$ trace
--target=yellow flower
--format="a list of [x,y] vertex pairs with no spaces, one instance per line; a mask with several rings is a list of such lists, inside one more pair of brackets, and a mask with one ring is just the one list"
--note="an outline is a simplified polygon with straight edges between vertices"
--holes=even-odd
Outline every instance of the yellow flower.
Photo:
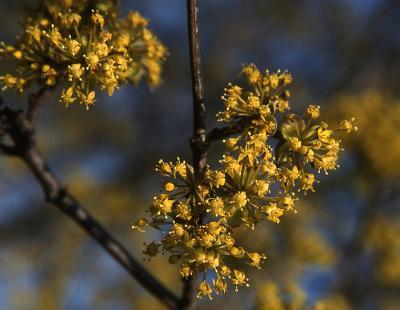
[[279,83],[279,79],[277,75],[276,74],[272,74],[270,77],[270,81],[269,81],[272,88],[275,89],[278,87]]
[[227,248],[228,249],[232,248],[236,241],[235,240],[232,236],[228,235],[226,235],[224,241],[225,245]]
[[294,152],[296,152],[300,150],[302,146],[302,142],[296,137],[291,137],[289,141],[290,147]]
[[71,8],[70,7],[75,3],[73,2],[77,0],[63,0],[61,1],[63,5],[67,8]]
[[317,119],[319,117],[320,113],[320,107],[315,105],[309,105],[306,111],[307,115],[311,118],[313,119]]
[[112,33],[108,31],[102,30],[99,35],[99,40],[102,42],[106,42],[110,41],[113,37]]
[[108,95],[111,96],[112,96],[114,92],[116,87],[118,87],[118,81],[113,74],[112,76],[107,76],[103,79],[101,79],[102,86],[101,84],[102,89],[107,89]]
[[60,46],[62,42],[62,36],[58,29],[54,28],[53,28],[50,33],[49,36],[50,39],[53,44],[57,46]]
[[175,186],[173,183],[169,182],[167,182],[166,184],[165,182],[164,189],[168,192],[172,192],[174,190]]
[[[103,42],[97,42],[94,46],[95,51],[99,58],[101,58],[106,57],[109,53],[109,48],[107,44]],[[108,59],[108,62],[113,61],[115,61],[112,59]]]
[[90,106],[94,104],[96,100],[95,99],[95,91],[92,91],[87,94],[81,93],[83,92],[78,92],[79,100],[80,98],[80,103],[86,105],[86,109],[88,110]]
[[342,130],[347,131],[345,132],[349,133],[354,130],[355,131],[359,130],[358,129],[354,124],[355,118],[352,118],[350,121],[346,120],[342,121],[339,126],[339,129]]
[[140,13],[136,12],[130,12],[128,16],[128,19],[132,27],[136,28],[137,27],[145,27],[149,24],[148,23],[147,19],[141,16]]
[[232,198],[232,202],[240,208],[242,208],[246,206],[247,204],[247,197],[246,192],[242,191],[235,193]]
[[217,197],[217,198],[210,201],[209,202],[210,210],[214,216],[223,216],[225,215],[224,204],[224,200],[219,197]]
[[242,88],[236,85],[231,85],[230,83],[230,88],[225,91],[227,91],[229,95],[233,96],[237,97],[235,96],[240,96],[242,93]]
[[16,77],[9,74],[6,75],[1,77],[0,78],[0,79],[3,83],[4,84],[3,89],[4,90],[8,88],[11,88],[15,86],[17,82],[17,78]]
[[210,234],[206,234],[202,236],[201,241],[202,245],[207,248],[209,248],[213,246],[214,236]]
[[[170,254],[170,262],[175,263],[181,261],[181,276],[186,277],[193,274],[206,277],[209,273],[213,274],[213,286],[216,293],[224,293],[228,287],[225,279],[229,279],[237,291],[238,286],[248,285],[248,280],[242,271],[232,270],[227,264],[234,260],[245,260],[250,266],[259,268],[266,255],[255,252],[249,252],[239,245],[232,236],[236,228],[252,229],[264,219],[277,223],[286,211],[293,210],[295,201],[294,191],[298,189],[304,191],[313,190],[315,175],[307,172],[312,168],[328,170],[336,168],[340,148],[339,141],[332,135],[339,130],[351,130],[352,123],[344,122],[334,131],[330,130],[325,122],[318,124],[313,120],[319,117],[319,107],[310,105],[304,117],[293,114],[275,115],[289,109],[288,99],[291,94],[284,87],[292,82],[291,74],[279,72],[262,74],[254,65],[244,66],[243,73],[247,76],[251,90],[246,90],[229,83],[222,98],[226,109],[217,115],[220,121],[227,122],[229,128],[243,122],[244,129],[235,136],[224,141],[229,149],[220,160],[223,170],[214,170],[209,165],[200,181],[195,175],[194,168],[179,160],[174,164],[160,160],[156,169],[161,174],[172,179],[180,178],[183,182],[173,194],[168,193],[174,190],[174,180],[164,183],[164,188],[167,193],[154,198],[149,224],[169,229],[158,245],[163,252]],[[212,290],[205,280],[199,286],[199,296],[211,296]],[[103,68],[110,77],[119,67],[114,64]],[[154,56],[156,50],[154,46],[147,48],[147,57]],[[150,41],[155,38],[152,34],[144,31],[143,38]],[[273,136],[277,139],[277,143],[268,140]]]
[[177,218],[188,221],[191,220],[192,216],[191,214],[191,210],[187,204],[183,203],[179,203],[176,207]]
[[186,170],[186,165],[185,161],[181,162],[180,161],[178,157],[178,160],[174,166],[174,175],[178,174],[182,177],[185,178],[187,173]]
[[53,86],[56,84],[56,80],[55,77],[52,76],[52,77],[47,78],[45,83],[47,83],[45,84],[49,86]]
[[82,68],[80,63],[75,63],[77,64],[73,64],[69,66],[68,67],[68,77],[69,81],[71,81],[75,79],[80,80],[84,71],[84,69]]
[[237,174],[240,172],[241,166],[237,160],[230,156],[224,156],[222,162],[225,168],[226,172],[232,176],[235,174]]
[[35,70],[39,69],[39,64],[37,63],[33,63],[30,65],[30,69]]
[[125,51],[127,47],[128,47],[131,42],[131,37],[130,33],[126,32],[122,33],[117,37],[116,43],[116,47],[118,51]]
[[234,277],[231,278],[232,284],[234,284],[236,287],[235,291],[236,290],[237,292],[237,286],[241,286],[244,285],[248,286],[247,283],[247,279],[244,273],[240,271],[235,269],[234,272]]
[[229,138],[223,141],[225,144],[229,149],[233,149],[236,145],[240,139],[241,138]]
[[289,102],[285,100],[279,100],[277,103],[276,107],[277,111],[281,112],[281,113],[285,112],[285,111],[290,109],[289,104]]
[[105,22],[105,20],[103,16],[97,12],[93,12],[91,16],[91,20],[94,24],[99,25],[101,29],[103,29]]
[[223,227],[222,226],[221,227],[219,222],[215,222],[215,221],[207,224],[207,229],[213,236],[218,235],[221,231]]
[[313,185],[315,181],[315,177],[314,174],[308,173],[307,173],[303,175],[301,179],[301,189],[305,191],[314,191]]
[[203,249],[199,249],[194,253],[196,262],[198,265],[201,265],[207,262],[207,256]]
[[230,254],[235,257],[240,255],[241,252],[240,252],[239,248],[235,247],[231,247],[230,250]]
[[93,70],[96,69],[97,66],[100,60],[98,56],[94,53],[93,52],[89,52],[85,57],[87,65],[88,65],[89,69]]
[[159,85],[161,81],[160,78],[161,67],[159,63],[159,62],[156,61],[152,59],[147,59],[145,63],[144,64],[147,69],[148,73],[148,81],[151,86],[155,86]]
[[137,230],[141,232],[144,232],[144,227],[148,226],[148,221],[146,219],[142,218],[138,220],[132,225],[132,229],[135,230]]
[[250,83],[255,83],[261,78],[261,74],[254,64],[243,66],[242,73],[246,75]]
[[276,203],[270,203],[270,204],[264,207],[263,210],[267,215],[268,220],[278,224],[280,221],[280,217],[284,214],[284,210],[280,208],[278,208]]
[[162,194],[157,197],[154,198],[153,205],[157,214],[164,214],[164,215],[170,212],[172,208],[174,201],[169,199],[168,200],[168,196]]
[[27,80],[23,78],[19,78],[17,82],[16,87],[20,92],[21,93],[22,93],[25,85],[27,81]]
[[18,50],[17,50],[13,52],[13,56],[17,59],[19,60],[21,59],[23,55],[22,51]]
[[47,27],[49,24],[50,23],[48,19],[44,18],[43,18],[39,20],[39,25],[41,25],[43,27]]
[[213,252],[209,252],[207,255],[207,260],[206,258],[208,268],[215,269],[220,266],[220,261],[219,256],[214,254]]
[[316,169],[320,170],[322,169],[327,173],[328,170],[335,170],[337,167],[337,155],[332,154],[328,154],[324,156],[322,156],[319,158],[315,158],[313,162]]
[[227,289],[227,283],[223,281],[220,277],[217,277],[217,280],[213,279],[213,285],[217,294],[221,293],[225,293]]
[[75,13],[67,13],[62,16],[63,21],[67,27],[70,27],[74,25],[78,25],[79,24],[81,20],[81,16],[79,14]]
[[247,99],[247,103],[250,108],[254,108],[254,109],[259,107],[261,102],[260,103],[260,98],[258,96],[250,95]]
[[180,224],[176,224],[176,222],[173,226],[172,231],[173,234],[179,237],[183,236],[185,232],[185,231],[182,225]]
[[80,51],[81,47],[81,43],[75,40],[71,39],[70,39],[66,41],[66,45],[67,51],[73,55],[74,56]]
[[307,162],[313,162],[314,160],[314,151],[311,149],[309,149],[305,155],[305,158]]
[[41,38],[41,30],[37,27],[30,27],[27,29],[27,33],[37,42],[40,42]]
[[66,106],[67,107],[71,104],[76,100],[76,97],[74,97],[74,91],[72,87],[70,87],[66,90],[63,90],[60,101],[64,103]]
[[266,173],[270,176],[275,176],[277,172],[277,168],[275,164],[271,162],[264,162],[261,166],[261,171],[264,175]]
[[291,83],[293,79],[291,74],[287,72],[282,73],[279,77],[281,81],[282,80],[284,85],[286,86],[290,84]]
[[209,296],[207,297],[211,300],[212,298],[211,293],[212,295],[212,290],[210,286],[208,285],[206,281],[202,281],[199,287],[199,292],[197,296],[199,298],[203,296]]
[[295,164],[295,166],[293,166],[291,170],[287,171],[289,172],[288,177],[293,180],[295,180],[299,178],[300,177],[300,173],[298,168]]
[[266,195],[269,191],[269,182],[268,182],[264,180],[256,180],[255,186],[256,192],[259,197],[262,197]]
[[225,175],[224,173],[220,171],[216,171],[214,175],[212,180],[215,187],[220,188],[218,187],[224,186],[225,182]]
[[265,255],[261,255],[258,253],[255,252],[251,253],[247,253],[247,254],[251,261],[249,265],[255,267],[260,268],[260,263],[262,259],[265,259]]
[[324,127],[320,127],[317,132],[319,140],[324,143],[330,144],[331,140],[331,138],[332,130],[328,130],[323,128]]
[[180,269],[180,273],[183,278],[187,278],[191,276],[193,272],[191,268],[189,267],[191,266],[186,265],[182,265]]
[[170,164],[165,162],[162,160],[160,160],[157,166],[156,171],[159,171],[162,175],[166,175],[167,176],[171,174],[172,174],[172,168]]
[[42,72],[45,73],[49,72],[51,69],[50,65],[46,64],[45,63],[42,67]]
[[286,210],[291,210],[293,209],[295,200],[290,196],[285,196],[284,198],[283,196],[282,202],[281,200],[283,206],[284,206]]

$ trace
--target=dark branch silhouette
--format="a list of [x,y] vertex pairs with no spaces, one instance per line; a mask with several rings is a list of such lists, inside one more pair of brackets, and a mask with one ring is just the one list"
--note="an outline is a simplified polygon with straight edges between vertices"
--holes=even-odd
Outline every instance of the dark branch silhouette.
[[239,121],[232,125],[215,128],[208,132],[206,138],[208,145],[212,143],[213,142],[222,140],[231,136],[237,134],[243,133],[244,129],[248,126],[251,120],[249,120],[243,119]]
[[[199,11],[198,0],[187,0],[187,11],[188,23],[189,41],[190,59],[192,86],[193,102],[193,136],[191,140],[191,146],[193,158],[193,163],[194,171],[197,181],[201,181],[205,171],[207,163],[207,153],[208,147],[206,131],[206,109],[204,97],[204,89],[201,68],[200,41],[199,34]],[[183,291],[179,307],[181,309],[190,309],[194,308],[196,290],[195,285],[196,275],[184,280],[184,284]],[[199,224],[201,224],[202,219],[200,214]]]
[[[47,90],[41,89],[39,92],[30,96],[26,115],[21,111],[17,111],[5,106],[0,102],[0,151],[5,155],[16,156],[22,159],[30,169],[42,187],[47,202],[56,207],[71,219],[78,225],[89,235],[94,239],[127,271],[145,288],[166,306],[170,309],[177,309],[179,300],[178,298],[149,273],[137,260],[133,258],[126,248],[118,241],[84,208],[80,204],[61,184],[61,183],[53,173],[40,154],[36,146],[35,139],[35,132],[37,113],[41,98],[46,94]],[[12,145],[6,144],[3,139],[8,136],[12,142]]]

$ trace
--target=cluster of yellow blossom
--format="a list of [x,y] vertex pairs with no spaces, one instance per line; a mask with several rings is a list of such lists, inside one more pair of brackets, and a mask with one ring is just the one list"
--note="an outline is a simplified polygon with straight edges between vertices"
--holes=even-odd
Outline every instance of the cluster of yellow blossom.
[[[226,217],[212,219],[206,224],[199,220],[202,214],[210,210],[212,205],[217,208],[217,198],[215,192],[224,185],[222,179],[219,179],[216,172],[213,182],[205,181],[200,184],[196,184],[192,166],[178,160],[174,163],[168,163],[161,160],[155,169],[170,179],[164,185],[163,193],[155,196],[150,211],[151,220],[141,219],[135,223],[134,228],[141,229],[148,225],[160,229],[166,226],[170,228],[161,241],[148,244],[144,252],[150,258],[160,253],[170,253],[169,262],[173,264],[181,262],[180,272],[183,277],[189,277],[203,271],[205,277],[208,270],[215,272],[217,276],[212,283],[216,293],[224,293],[227,288],[226,278],[228,278],[235,287],[246,285],[248,280],[243,271],[229,268],[224,261],[225,256],[231,256],[241,259],[246,259],[251,266],[259,267],[265,256],[255,252],[249,252],[236,245],[232,234],[232,230]],[[213,291],[207,282],[203,281],[199,288],[199,296],[204,295],[210,296]],[[220,208],[224,209],[223,201]],[[237,202],[232,202],[233,207]]]
[[24,20],[24,31],[15,45],[7,45],[3,43],[0,49],[0,56],[15,59],[17,63],[16,75],[7,74],[0,77],[0,84],[2,90],[15,89],[21,92],[36,83],[41,87],[48,87],[53,86],[60,80],[64,81],[66,85],[62,92],[60,101],[67,106],[75,102],[82,104],[87,108],[95,103],[95,87],[106,90],[111,97],[116,88],[127,82],[136,83],[145,78],[150,86],[157,86],[160,82],[161,65],[166,55],[166,49],[148,28],[148,21],[137,12],[130,12],[127,17],[123,19],[118,16],[118,9],[114,1],[104,0],[91,1],[61,0],[56,1],[43,0],[36,12],[27,15]]
[[[304,309],[306,301],[306,295],[304,291],[298,286],[294,283],[291,283],[284,288],[284,290],[280,287],[273,281],[267,281],[261,285],[257,292],[256,307],[254,307],[258,310],[266,310],[270,309],[274,310],[297,309]],[[286,298],[283,297],[284,294]]]
[[[182,277],[196,276],[203,272],[203,279],[199,287],[199,296],[206,295],[210,297],[213,292],[222,293],[227,290],[227,278],[234,287],[248,285],[248,280],[242,270],[236,269],[229,264],[235,259],[244,260],[251,266],[259,268],[261,263],[266,258],[264,254],[248,251],[236,244],[233,234],[233,230],[241,226],[245,229],[254,229],[255,225],[266,219],[273,222],[278,223],[285,212],[293,210],[296,190],[308,191],[313,189],[315,178],[311,168],[328,170],[336,168],[340,142],[333,137],[335,131],[327,129],[326,123],[316,121],[319,117],[319,108],[314,106],[308,108],[304,118],[293,114],[285,114],[279,126],[275,113],[285,113],[289,107],[287,100],[290,92],[285,88],[292,80],[288,73],[269,73],[261,74],[254,65],[244,67],[243,73],[247,76],[252,91],[245,91],[240,86],[231,85],[226,89],[223,98],[225,110],[218,114],[219,121],[229,123],[230,127],[234,127],[237,121],[244,122],[246,127],[235,136],[224,140],[228,149],[220,161],[221,167],[218,171],[208,166],[201,181],[196,180],[192,166],[178,159],[175,163],[160,161],[156,169],[162,175],[168,178],[161,194],[155,197],[150,210],[150,219],[139,219],[133,227],[140,230],[149,225],[156,228],[168,231],[160,242],[153,242],[147,245],[145,254],[151,257],[160,253],[170,253],[169,262],[174,263],[180,262]],[[354,129],[352,122],[343,121],[337,130],[349,132]],[[214,273],[213,287],[205,280],[207,273]],[[278,140],[277,148],[273,148],[272,139]]]
[[397,286],[400,281],[400,233],[399,216],[395,215],[390,218],[387,216],[378,215],[373,217],[367,227],[364,243],[368,250],[373,250],[374,262],[376,265],[374,271],[374,277],[377,283],[386,287]]
[[373,178],[397,179],[400,175],[400,113],[400,103],[398,99],[392,95],[376,89],[370,89],[359,93],[344,94],[334,99],[334,103],[329,114],[338,119],[346,114],[357,115],[357,125],[361,128],[375,128],[372,130],[361,130],[357,135],[352,135],[347,139],[344,142],[352,145],[352,151],[358,151],[362,158],[359,162],[364,163],[362,171]]
[[324,238],[321,234],[309,228],[301,227],[307,223],[303,222],[301,226],[292,225],[290,228],[286,227],[288,231],[286,233],[293,258],[303,263],[308,263],[317,264],[323,266],[331,266],[337,262],[337,254],[334,249]]
[[305,292],[296,283],[291,283],[283,287],[281,287],[276,283],[272,281],[266,281],[260,288],[257,293],[257,300],[255,309],[260,310],[283,310],[287,309],[296,310],[304,309],[323,310],[332,310],[337,309],[346,310],[350,309],[350,306],[346,299],[341,295],[331,294],[315,302],[310,306]]

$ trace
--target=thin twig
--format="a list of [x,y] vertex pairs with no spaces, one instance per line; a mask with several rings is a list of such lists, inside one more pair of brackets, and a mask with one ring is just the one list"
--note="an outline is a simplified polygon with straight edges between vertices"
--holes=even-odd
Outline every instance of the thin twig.
[[18,154],[18,150],[13,146],[8,145],[2,142],[0,144],[0,154],[6,155],[9,156],[16,156]]
[[[201,182],[207,165],[207,154],[208,144],[206,140],[206,109],[204,97],[204,91],[201,68],[200,44],[199,35],[199,14],[198,0],[187,0],[187,7],[188,27],[189,37],[190,59],[192,84],[193,102],[193,136],[191,140],[191,146],[193,157],[193,163],[194,171],[197,182]],[[191,277],[184,280],[184,285],[181,299],[179,309],[194,309],[196,289],[195,288],[196,274]],[[200,225],[202,221],[201,214],[198,222]]]
[[38,115],[38,109],[40,105],[42,102],[43,97],[44,97],[49,94],[50,90],[54,87],[45,87],[41,88],[35,93],[30,94],[28,98],[28,107],[26,113],[26,119],[30,122],[32,129],[36,127]]
[[38,103],[32,105],[32,111],[25,115],[20,111],[15,111],[7,107],[0,107],[0,123],[3,135],[7,134],[15,145],[11,146],[0,144],[0,148],[3,153],[8,155],[8,151],[12,150],[12,154],[20,157],[28,166],[40,184],[44,192],[47,202],[56,207],[71,219],[95,240],[127,271],[144,287],[170,309],[177,309],[179,301],[177,297],[164,286],[156,279],[137,261],[133,257],[123,245],[119,242],[85,209],[79,203],[66,189],[62,187],[61,183],[53,173],[43,159],[36,147],[34,136],[35,127],[33,126]]
[[199,35],[199,18],[198,14],[199,10],[198,5],[198,0],[187,0],[187,9],[189,33],[190,58],[192,82],[193,104],[193,137],[191,143],[193,155],[193,162],[195,174],[201,178],[206,166],[207,159],[206,158],[207,153],[206,132],[206,110],[204,98],[204,90],[201,69],[201,63]]
[[243,119],[234,124],[217,128],[215,128],[208,132],[206,138],[208,144],[210,144],[213,142],[222,140],[236,134],[242,133],[245,127],[249,125],[249,120],[247,120]]

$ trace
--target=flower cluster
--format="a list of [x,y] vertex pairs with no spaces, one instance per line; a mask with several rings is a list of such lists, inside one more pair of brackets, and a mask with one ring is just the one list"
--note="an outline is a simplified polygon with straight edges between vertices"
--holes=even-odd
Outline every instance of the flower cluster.
[[374,262],[375,266],[372,270],[374,271],[372,276],[377,283],[385,287],[397,286],[400,280],[400,241],[399,234],[400,230],[399,219],[399,214],[390,217],[386,215],[376,215],[369,220],[363,242],[366,248],[374,257]]
[[[228,124],[233,129],[238,121],[245,124],[242,131],[235,136],[227,138],[224,142],[228,149],[221,158],[219,170],[208,167],[200,181],[195,178],[193,167],[184,161],[168,162],[160,161],[156,169],[161,175],[167,178],[162,193],[155,197],[151,207],[149,219],[139,219],[133,227],[140,230],[149,225],[163,231],[168,230],[161,241],[148,244],[144,252],[151,257],[161,253],[168,253],[170,263],[180,263],[182,277],[189,277],[203,274],[203,280],[199,287],[199,296],[224,293],[229,282],[236,288],[249,285],[244,271],[232,266],[232,261],[237,260],[245,261],[251,266],[260,268],[261,263],[267,258],[264,254],[247,250],[236,243],[233,233],[236,228],[251,229],[264,220],[279,223],[283,214],[294,209],[296,191],[314,191],[315,173],[321,170],[327,171],[337,168],[340,141],[334,138],[334,133],[338,131],[350,132],[355,128],[352,121],[343,121],[336,130],[330,130],[326,123],[319,121],[319,106],[309,106],[304,116],[288,113],[290,92],[286,89],[293,79],[288,72],[262,73],[253,65],[244,66],[243,73],[248,78],[249,90],[230,83],[222,98],[226,108],[217,115],[220,121]],[[207,273],[214,273],[212,287],[206,280]],[[282,114],[280,124],[278,122],[278,113]]]
[[305,309],[306,307],[307,298],[306,294],[300,287],[293,283],[288,284],[284,287],[281,287],[276,283],[272,281],[265,281],[260,287],[257,292],[256,299],[256,304],[255,309],[260,310],[265,310],[272,309],[276,310],[293,309]]
[[400,175],[400,163],[398,159],[400,158],[400,129],[399,125],[400,119],[400,101],[392,94],[376,89],[369,89],[359,93],[343,94],[333,99],[335,102],[329,114],[333,119],[340,119],[343,115],[348,114],[357,115],[357,123],[360,128],[375,128],[372,130],[361,130],[358,134],[349,136],[344,142],[352,146],[352,152],[356,153],[360,158],[358,162],[363,164],[363,174],[368,177],[384,179],[389,180],[391,179],[396,180]]
[[0,84],[2,90],[15,89],[22,92],[36,82],[40,87],[51,87],[61,80],[65,82],[65,87],[62,92],[60,101],[68,106],[76,101],[88,107],[95,103],[95,87],[106,90],[110,96],[121,85],[128,82],[136,84],[144,77],[150,86],[157,86],[160,82],[161,65],[166,55],[166,49],[148,28],[148,21],[137,12],[130,12],[126,18],[119,18],[118,11],[115,1],[104,0],[90,1],[63,0],[53,1],[43,0],[38,11],[28,14],[24,20],[24,31],[15,45],[7,45],[3,43],[0,49],[0,55],[4,58],[10,58],[17,61],[17,75],[7,74],[0,77]]
[[284,285],[279,285],[276,283],[271,281],[267,281],[262,284],[257,293],[255,309],[260,310],[269,310],[302,309],[325,310],[334,309],[349,310],[350,308],[349,302],[341,295],[332,294],[313,302],[310,302],[309,298],[302,288],[295,284],[291,283]]

